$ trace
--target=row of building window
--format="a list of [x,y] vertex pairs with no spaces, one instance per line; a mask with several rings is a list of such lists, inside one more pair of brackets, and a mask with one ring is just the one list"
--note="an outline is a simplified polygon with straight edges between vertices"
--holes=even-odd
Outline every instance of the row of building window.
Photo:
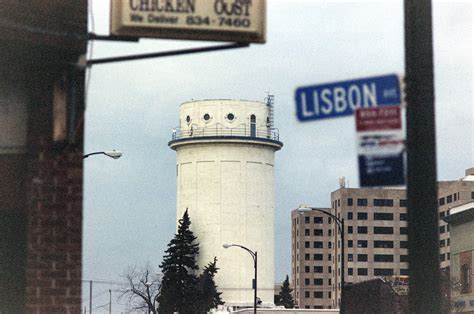
[[[322,224],[324,222],[323,217],[313,217],[313,223],[318,224]],[[311,223],[311,217],[307,216],[305,216],[305,223]],[[331,225],[332,221],[331,217],[327,217],[327,221],[329,225],[330,223]]]
[[[373,241],[374,243],[374,248],[393,248],[393,242],[395,241]],[[367,248],[368,246],[368,241],[366,240],[357,240],[357,247],[360,248]],[[400,241],[399,244],[400,244],[400,248],[408,248],[408,241]],[[347,243],[349,248],[352,248],[354,245],[354,241],[352,240],[348,240]]]
[[[373,257],[373,261],[376,262],[394,262],[394,255],[388,254],[374,254]],[[366,254],[357,254],[357,261],[360,262],[368,262],[368,255]],[[408,255],[400,255],[400,259],[399,262],[408,262]],[[352,254],[348,254],[348,261],[350,262],[354,261],[354,255]]]
[[[324,258],[323,254],[313,254],[313,260],[318,261],[322,261],[324,260],[323,256]],[[306,253],[305,256],[305,260],[311,260],[311,254]],[[328,254],[327,259],[329,261],[333,260],[332,259],[332,254]]]
[[[393,207],[394,205],[394,200],[392,199],[373,199],[373,203],[372,203],[374,207]],[[368,199],[364,198],[358,198],[356,203],[357,205],[363,207],[368,206]],[[399,202],[399,207],[407,207],[407,200],[405,199],[400,199]],[[353,198],[348,198],[347,201],[347,205],[349,206],[353,206],[354,204]]]
[[[394,214],[392,213],[383,213],[379,212],[377,213],[373,213],[373,220],[377,220],[390,221],[394,220]],[[358,212],[357,215],[357,220],[368,220],[368,213],[366,212]],[[408,216],[407,213],[400,213],[399,216],[399,220],[404,221],[408,220]],[[347,219],[349,220],[353,220],[354,216],[353,212],[347,212]]]
[[439,206],[440,206],[454,202],[460,199],[459,194],[459,192],[453,194],[451,195],[447,195],[449,196],[439,198]]
[[[323,291],[313,291],[313,298],[322,299],[323,297]],[[311,291],[305,291],[304,295],[306,299],[311,297]],[[331,299],[331,291],[330,291],[328,292],[327,293],[327,298]]]
[[[324,234],[324,229],[313,229],[313,236],[323,236]],[[309,229],[305,229],[305,236],[311,236],[311,230]],[[332,229],[328,229],[327,231],[327,235],[330,236],[332,236]]]
[[[392,227],[373,227],[373,234],[393,234],[394,232],[394,228]],[[360,234],[368,234],[369,230],[367,226],[358,226],[357,229],[357,233]],[[399,234],[408,234],[408,228],[406,227],[400,227],[399,230]],[[348,234],[353,234],[354,232],[353,226],[348,226],[347,230]]]
[[[393,276],[394,274],[394,269],[388,268],[374,268],[373,271],[373,275],[376,276]],[[357,268],[357,275],[360,276],[368,276],[368,268]],[[400,275],[408,275],[408,269],[400,269]],[[354,269],[352,268],[348,268],[348,275],[350,276],[354,275]]]

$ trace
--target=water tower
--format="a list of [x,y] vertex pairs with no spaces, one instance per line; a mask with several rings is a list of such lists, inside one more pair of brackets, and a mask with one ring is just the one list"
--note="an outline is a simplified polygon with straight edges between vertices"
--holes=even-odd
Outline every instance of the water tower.
[[192,222],[191,227],[201,247],[197,265],[201,268],[217,257],[219,270],[215,280],[227,305],[240,306],[249,306],[253,304],[252,280],[254,276],[253,262],[250,255],[240,248],[224,249],[222,244],[231,243],[242,245],[258,253],[258,296],[262,301],[262,305],[273,304],[274,284],[274,153],[283,146],[273,122],[273,96],[269,95],[265,102],[237,100],[203,100],[186,102],[181,105],[179,127],[174,130],[172,139],[169,143],[170,148],[176,151],[177,199],[177,218],[181,218],[187,208]]

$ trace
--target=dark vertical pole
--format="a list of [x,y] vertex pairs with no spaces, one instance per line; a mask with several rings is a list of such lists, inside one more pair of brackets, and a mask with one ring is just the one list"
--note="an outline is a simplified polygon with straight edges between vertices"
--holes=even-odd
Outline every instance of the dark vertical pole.
[[340,227],[341,235],[341,296],[340,313],[343,314],[345,313],[344,305],[344,301],[343,296],[344,298],[345,275],[345,256],[344,258],[345,250],[345,240],[344,236],[345,230],[344,223],[344,219],[342,219],[341,222],[341,229]]
[[409,222],[409,303],[410,313],[440,313],[440,291],[438,217],[435,136],[434,90],[431,4],[431,0],[405,0],[405,51],[406,73],[407,127],[407,187]]
[[90,300],[89,304],[90,308],[89,313],[92,314],[92,279],[90,282]]
[[254,279],[254,314],[258,313],[257,312],[257,251],[255,251],[254,254],[254,272],[255,270]]

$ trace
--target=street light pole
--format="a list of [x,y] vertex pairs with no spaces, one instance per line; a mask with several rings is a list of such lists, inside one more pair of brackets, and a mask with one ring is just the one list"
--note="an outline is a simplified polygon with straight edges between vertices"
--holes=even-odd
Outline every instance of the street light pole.
[[253,251],[241,245],[235,244],[222,244],[225,249],[232,247],[239,247],[243,249],[249,253],[253,259],[254,263],[254,278],[253,282],[254,296],[254,314],[257,314],[257,264],[257,251]]
[[[340,313],[344,314],[345,312],[343,300],[345,281],[345,250],[344,223],[344,219],[339,219],[338,217],[327,211],[319,208],[311,207],[300,207],[300,209],[309,209],[320,212],[332,218],[335,222],[338,228],[339,232],[341,236],[341,288],[340,293],[341,294]],[[337,243],[334,244],[337,246]],[[337,304],[337,298],[336,301]],[[336,258],[337,260],[337,255]]]

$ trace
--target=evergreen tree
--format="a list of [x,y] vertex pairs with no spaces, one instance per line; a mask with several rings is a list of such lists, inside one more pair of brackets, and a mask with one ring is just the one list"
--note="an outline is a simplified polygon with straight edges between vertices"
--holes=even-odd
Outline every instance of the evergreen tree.
[[195,272],[198,268],[196,264],[196,256],[199,252],[199,245],[195,242],[196,238],[193,233],[189,228],[191,223],[187,210],[179,221],[178,232],[170,242],[162,263],[160,266],[163,274],[161,290],[159,298],[159,312],[163,314],[173,313],[175,311],[182,313],[194,313],[193,308],[198,295],[196,287],[197,279]]
[[280,305],[285,307],[286,308],[294,308],[294,301],[291,292],[294,290],[290,289],[289,283],[289,279],[288,275],[287,275],[285,280],[282,285],[281,290],[278,296],[278,301],[277,299],[276,305]]
[[214,261],[205,266],[203,272],[198,279],[197,288],[199,295],[197,303],[197,313],[207,313],[210,309],[217,308],[218,305],[224,304],[220,296],[222,293],[217,291],[217,287],[214,281],[214,277],[218,270],[216,265],[217,261],[217,257],[214,257]]

